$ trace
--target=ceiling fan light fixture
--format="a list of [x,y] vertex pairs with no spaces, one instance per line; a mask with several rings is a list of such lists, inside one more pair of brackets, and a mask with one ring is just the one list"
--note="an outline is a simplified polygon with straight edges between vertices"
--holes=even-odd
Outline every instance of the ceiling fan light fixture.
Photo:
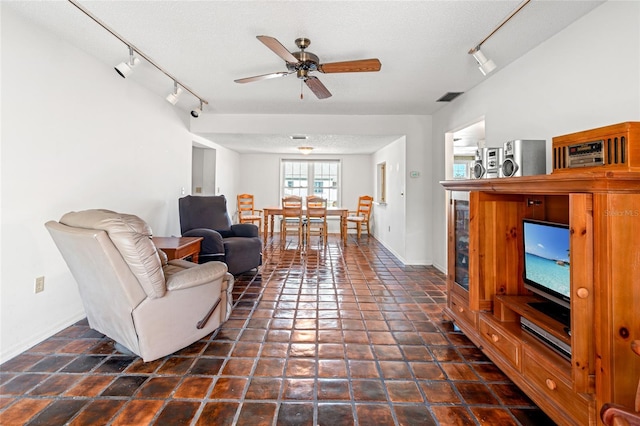
[[302,146],[298,147],[299,152],[304,155],[309,155],[313,150],[314,148],[310,146]]
[[183,91],[183,89],[179,87],[177,82],[175,80],[174,83],[174,88],[173,92],[169,94],[166,98],[167,101],[173,105],[175,105]]

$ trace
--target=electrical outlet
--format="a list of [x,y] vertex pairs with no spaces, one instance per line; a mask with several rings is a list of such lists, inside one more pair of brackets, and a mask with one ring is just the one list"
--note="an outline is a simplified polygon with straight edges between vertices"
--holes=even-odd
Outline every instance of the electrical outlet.
[[44,276],[40,276],[35,279],[35,293],[39,293],[44,291],[44,281],[45,277]]

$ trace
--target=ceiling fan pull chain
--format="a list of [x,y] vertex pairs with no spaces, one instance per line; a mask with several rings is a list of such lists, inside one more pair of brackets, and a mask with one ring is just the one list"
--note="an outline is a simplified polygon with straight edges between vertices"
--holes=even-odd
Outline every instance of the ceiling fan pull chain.
[[303,81],[302,79],[300,80],[301,88],[300,99],[303,100]]

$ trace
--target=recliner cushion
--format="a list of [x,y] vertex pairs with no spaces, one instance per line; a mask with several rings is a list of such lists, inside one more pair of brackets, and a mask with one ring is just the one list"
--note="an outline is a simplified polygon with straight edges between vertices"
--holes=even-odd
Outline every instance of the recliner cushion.
[[69,212],[60,219],[60,223],[70,226],[88,229],[94,229],[106,231],[113,243],[119,251],[127,264],[140,283],[146,294],[151,298],[158,298],[164,296],[166,289],[165,279],[160,258],[151,238],[152,232],[148,224],[135,215],[125,214],[103,209],[94,209],[77,212]]

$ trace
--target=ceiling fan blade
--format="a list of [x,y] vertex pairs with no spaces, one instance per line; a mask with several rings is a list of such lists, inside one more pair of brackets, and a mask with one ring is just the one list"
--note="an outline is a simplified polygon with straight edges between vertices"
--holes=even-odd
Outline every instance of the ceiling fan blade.
[[306,84],[309,88],[316,96],[319,99],[323,99],[331,97],[332,95],[324,85],[317,77],[312,76],[305,79]]
[[292,73],[290,72],[276,72],[274,73],[244,78],[233,80],[237,83],[247,83],[257,81],[265,80],[274,78],[283,77],[288,75]]
[[261,35],[256,37],[271,50],[279,56],[285,61],[289,63],[295,64],[299,62],[297,58],[290,52],[276,39],[272,37],[268,36]]
[[371,59],[367,59],[350,61],[327,63],[318,65],[318,71],[325,73],[334,73],[357,72],[373,72],[381,70],[381,63],[376,57]]

